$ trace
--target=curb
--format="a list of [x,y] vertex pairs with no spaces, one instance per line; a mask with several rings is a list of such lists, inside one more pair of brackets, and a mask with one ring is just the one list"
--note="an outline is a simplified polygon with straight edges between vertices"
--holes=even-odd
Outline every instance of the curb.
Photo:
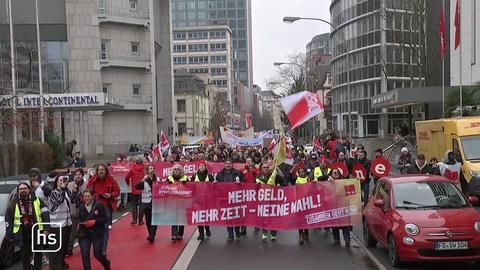
[[352,238],[358,245],[362,250],[377,267],[380,270],[387,270],[387,268],[375,257],[362,242],[358,236],[352,230],[351,232],[351,236]]

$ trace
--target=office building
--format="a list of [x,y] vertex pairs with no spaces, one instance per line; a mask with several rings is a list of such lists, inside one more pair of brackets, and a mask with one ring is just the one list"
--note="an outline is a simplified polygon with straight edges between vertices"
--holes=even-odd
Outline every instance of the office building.
[[252,89],[253,85],[252,39],[251,0],[172,0],[172,21],[173,27],[187,27],[200,26],[223,25],[228,25],[232,31],[232,42],[234,54],[234,66],[235,78],[239,80],[246,86]]
[[[100,93],[116,106],[108,110],[93,107],[86,110],[77,110],[49,111],[49,115],[53,115],[52,130],[61,135],[67,141],[74,139],[78,142],[80,151],[86,156],[97,157],[110,156],[127,151],[130,144],[145,144],[156,143],[160,131],[165,131],[172,140],[173,116],[173,72],[171,60],[171,49],[170,0],[136,0],[120,1],[112,0],[54,0],[46,2],[39,0],[39,16],[44,66],[43,77],[47,81],[45,93]],[[22,58],[20,47],[36,46],[34,1],[19,0],[12,2],[15,38],[17,53]],[[4,12],[0,16],[0,30],[2,49],[9,47],[8,25]],[[38,93],[38,72],[30,74],[34,79],[30,84],[33,91]],[[0,9],[5,10],[5,2],[0,2]],[[35,56],[32,68],[36,70]]]

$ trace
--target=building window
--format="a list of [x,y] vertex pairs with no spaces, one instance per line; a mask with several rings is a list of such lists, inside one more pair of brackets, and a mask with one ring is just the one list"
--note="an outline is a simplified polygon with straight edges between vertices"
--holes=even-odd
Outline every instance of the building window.
[[108,94],[110,91],[111,85],[113,84],[109,83],[103,83],[103,85],[102,89],[103,93]]
[[207,39],[208,39],[208,32],[203,32],[203,31],[201,32],[192,32],[188,33],[188,36],[189,40]]
[[141,85],[139,84],[133,84],[132,87],[132,94],[135,95],[140,95],[141,87]]
[[186,49],[186,45],[174,45],[173,47],[173,51],[176,52],[184,52],[188,51]]
[[210,44],[210,50],[213,51],[225,51],[226,49],[226,43],[219,43],[217,44]]
[[109,40],[102,40],[101,43],[101,50],[100,59],[103,60],[107,60],[108,58],[108,48]]
[[184,32],[182,33],[174,33],[173,35],[173,39],[176,40],[186,40],[186,33]]
[[213,75],[226,75],[227,71],[227,68],[211,68],[211,72],[209,72]]
[[179,123],[177,124],[178,126],[178,134],[176,135],[180,136],[187,133],[186,123]]
[[208,51],[208,44],[191,44],[190,46],[189,44],[188,50],[191,52],[199,52]]
[[215,56],[211,56],[210,58],[212,63],[222,63],[226,62],[226,55],[217,55]]
[[222,87],[226,87],[227,85],[227,80],[214,80],[213,83],[214,85]]
[[129,4],[130,10],[137,10],[138,1],[136,0],[129,0]]
[[213,31],[211,32],[210,33],[210,39],[225,39],[226,37],[226,32],[224,31]]
[[184,99],[178,99],[177,102],[177,112],[181,112],[185,113],[186,111],[186,100]]
[[208,56],[192,56],[194,57],[189,57],[189,64],[199,64],[208,63]]
[[173,57],[173,60],[174,64],[178,65],[181,64],[186,64],[187,62],[187,58],[185,57]]
[[189,72],[192,73],[208,73],[208,68],[196,68],[192,69],[189,69]]
[[137,53],[139,52],[139,48],[140,44],[139,42],[131,42],[131,52],[133,53]]

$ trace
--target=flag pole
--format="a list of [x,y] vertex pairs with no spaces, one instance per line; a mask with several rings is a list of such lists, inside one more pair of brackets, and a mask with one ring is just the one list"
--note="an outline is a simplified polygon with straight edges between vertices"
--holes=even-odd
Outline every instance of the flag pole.
[[462,44],[461,39],[462,33],[461,29],[462,25],[462,17],[461,0],[458,0],[459,17],[459,21],[460,41],[460,45],[459,43],[460,49],[460,53],[459,51],[460,59],[460,65],[459,70],[460,68],[460,75],[459,95],[460,115],[461,116],[463,116],[463,108],[462,85],[463,81],[462,74]]
[[[445,117],[445,55],[443,55],[442,60],[442,117]],[[443,0],[442,7],[442,13],[443,19],[445,22],[445,0]],[[444,33],[443,34],[442,39],[445,34],[446,33]],[[445,53],[445,49],[444,52],[442,53]],[[445,32],[445,30],[443,30],[444,32]],[[445,42],[444,40],[443,42]]]

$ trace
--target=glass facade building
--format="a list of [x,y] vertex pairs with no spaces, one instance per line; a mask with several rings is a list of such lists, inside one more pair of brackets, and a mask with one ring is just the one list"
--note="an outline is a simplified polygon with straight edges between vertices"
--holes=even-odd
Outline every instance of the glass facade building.
[[[332,100],[334,122],[338,130],[348,131],[349,127],[348,118],[348,103],[350,99],[351,124],[352,137],[384,137],[394,133],[395,129],[408,121],[408,113],[406,108],[376,109],[371,108],[371,98],[379,94],[393,89],[425,86],[426,50],[425,36],[426,22],[426,1],[376,0],[333,0],[330,7],[331,21],[334,26],[331,34],[334,58],[332,62],[333,80]],[[350,84],[350,93],[347,92]]]
[[252,55],[251,22],[251,0],[171,0],[172,6],[172,19],[173,27],[187,27],[217,25],[228,25],[232,31],[232,44],[234,52],[234,66],[235,78],[239,80],[246,86],[253,87]]

